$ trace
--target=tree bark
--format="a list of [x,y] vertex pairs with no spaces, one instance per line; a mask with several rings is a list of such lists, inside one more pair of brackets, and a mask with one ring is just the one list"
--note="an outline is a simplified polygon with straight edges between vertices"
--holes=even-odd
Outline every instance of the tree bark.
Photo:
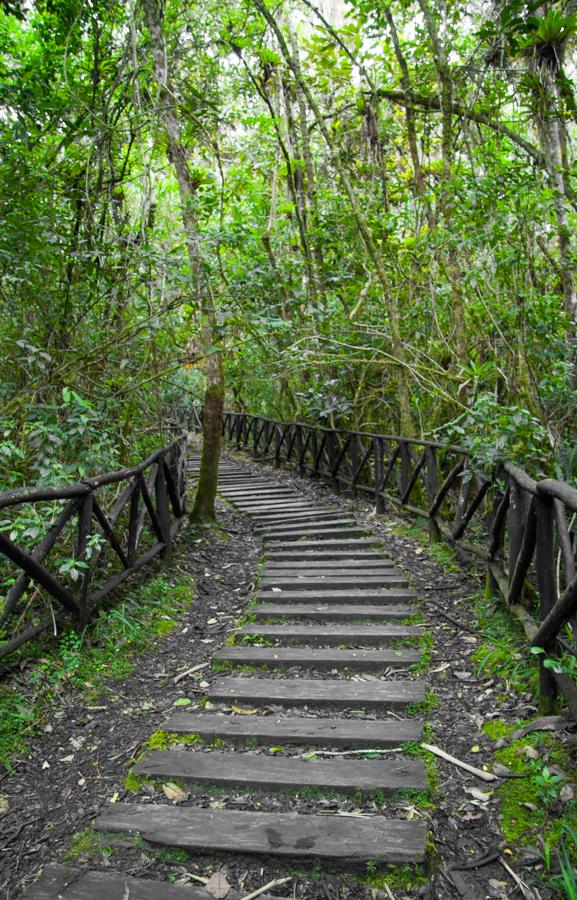
[[194,518],[215,519],[215,502],[221,446],[221,425],[225,388],[222,358],[216,324],[216,313],[212,296],[202,271],[202,251],[201,238],[195,212],[195,198],[197,187],[188,168],[187,152],[183,141],[176,100],[170,86],[169,66],[163,29],[162,14],[158,0],[142,0],[152,50],[157,91],[158,115],[166,133],[168,156],[174,170],[179,188],[181,212],[190,267],[193,279],[194,300],[198,309],[198,315],[201,351],[205,360],[206,389],[204,397],[203,446],[197,490],[192,514]]

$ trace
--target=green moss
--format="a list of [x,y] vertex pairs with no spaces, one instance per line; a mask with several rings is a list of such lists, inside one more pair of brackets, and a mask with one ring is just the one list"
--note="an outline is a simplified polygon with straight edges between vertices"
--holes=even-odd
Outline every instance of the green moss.
[[424,715],[436,708],[440,705],[440,700],[434,691],[428,688],[427,687],[425,694],[425,699],[421,702],[411,702],[406,705],[406,713],[413,716]]
[[109,856],[112,852],[112,848],[104,843],[106,836],[91,828],[88,828],[75,834],[72,840],[71,846],[64,852],[63,859],[65,863],[71,863],[77,861],[82,857],[95,857],[100,855]]
[[378,871],[378,864],[369,862],[367,866],[367,875],[361,880],[362,884],[376,890],[388,890],[394,893],[411,890],[416,890],[430,881],[424,867],[407,865],[387,867],[382,873]]
[[142,776],[130,771],[125,778],[124,785],[126,790],[132,793],[136,793],[139,792],[143,785],[147,783],[148,779],[144,776]]
[[[519,846],[534,846],[541,842],[549,853],[559,852],[563,838],[572,829],[577,833],[577,801],[573,799],[563,805],[561,815],[558,800],[558,792],[564,782],[550,783],[543,770],[553,765],[559,766],[568,776],[568,782],[577,779],[577,764],[568,747],[551,733],[533,732],[496,750],[495,757],[497,762],[509,768],[511,772],[525,777],[507,779],[495,790],[499,799],[503,833],[512,850]],[[490,738],[497,739],[509,736],[518,726],[510,726],[499,720],[492,720],[484,725],[483,730]],[[577,845],[572,841],[565,845],[573,863],[577,862]],[[533,748],[540,756],[536,759],[527,756],[526,748]]]
[[168,635],[174,631],[176,627],[176,623],[172,620],[163,619],[157,623],[155,628],[155,632],[158,637],[163,637]]

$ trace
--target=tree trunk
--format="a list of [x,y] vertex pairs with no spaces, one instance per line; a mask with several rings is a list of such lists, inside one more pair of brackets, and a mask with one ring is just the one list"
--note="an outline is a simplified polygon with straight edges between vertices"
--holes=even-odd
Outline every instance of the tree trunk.
[[217,348],[218,340],[214,302],[202,271],[202,246],[194,207],[196,187],[188,168],[186,149],[182,140],[180,123],[174,95],[170,88],[168,61],[162,25],[162,16],[158,0],[142,0],[153,56],[155,77],[158,91],[157,100],[159,118],[165,129],[168,147],[168,156],[175,172],[179,188],[181,212],[190,266],[193,278],[194,300],[199,310],[200,342],[205,362],[206,387],[204,396],[203,445],[199,478],[192,517],[207,519],[215,519],[215,501],[221,445],[221,422],[225,389],[221,350]]

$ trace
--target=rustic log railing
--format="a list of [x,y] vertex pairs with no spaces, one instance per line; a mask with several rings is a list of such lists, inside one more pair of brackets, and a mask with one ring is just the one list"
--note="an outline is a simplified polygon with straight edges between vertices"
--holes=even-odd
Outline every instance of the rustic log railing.
[[[302,473],[328,480],[333,484],[371,497],[378,512],[383,512],[388,503],[427,520],[432,541],[448,540],[458,551],[485,561],[488,592],[501,595],[524,627],[531,645],[542,648],[552,657],[564,652],[577,656],[577,582],[575,556],[577,513],[577,490],[566,483],[549,479],[536,482],[520,468],[508,462],[499,463],[490,474],[482,470],[462,447],[394,435],[338,430],[298,423],[288,424],[244,413],[226,412],[223,417],[223,436],[238,448],[250,448],[255,456],[267,458],[275,465],[292,464]],[[546,668],[540,660],[540,692],[545,705],[551,705],[561,690],[573,716],[577,720],[577,685],[569,675]]]
[[[63,487],[20,489],[0,493],[0,509],[4,515],[41,504],[42,519],[51,523],[33,550],[25,539],[13,540],[8,518],[0,531],[0,552],[4,582],[9,588],[0,607],[0,659],[48,629],[57,632],[58,625],[66,621],[83,626],[101,602],[125,580],[156,557],[169,550],[185,514],[186,464],[186,437],[180,437],[168,446],[153,453],[139,465]],[[49,568],[49,556],[58,558]]]

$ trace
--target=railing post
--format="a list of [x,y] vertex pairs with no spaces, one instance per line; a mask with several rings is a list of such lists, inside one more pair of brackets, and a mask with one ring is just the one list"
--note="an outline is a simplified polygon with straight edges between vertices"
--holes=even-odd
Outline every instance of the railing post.
[[274,429],[274,440],[275,444],[274,463],[274,468],[279,468],[281,464],[281,458],[282,436],[280,426],[275,424]]
[[170,521],[168,503],[168,495],[162,462],[163,461],[159,461],[155,482],[155,488],[156,510],[158,519],[166,547],[163,552],[163,556],[170,553],[171,546],[170,533]]
[[294,443],[296,447],[298,468],[300,476],[305,474],[304,453],[304,446],[302,430],[300,425],[296,424],[293,426],[295,429],[295,434]]
[[359,441],[357,433],[352,433],[350,443],[351,465],[351,490],[353,496],[357,496],[356,485],[359,475],[358,469],[360,456],[359,449]]
[[514,478],[511,478],[510,489],[510,499],[508,513],[508,532],[509,542],[508,561],[508,571],[509,585],[511,584],[517,560],[521,547],[523,536],[523,530],[525,514],[523,494],[521,488],[516,482]]
[[[94,499],[91,491],[83,500],[79,511],[78,520],[78,536],[76,554],[77,561],[86,563],[86,554],[88,538],[90,532],[93,513]],[[86,599],[91,576],[91,569],[81,569],[79,579],[78,608],[78,627],[82,628],[87,624],[88,618],[88,613],[86,605]]]
[[384,512],[385,505],[381,490],[384,474],[383,443],[378,437],[373,437],[374,473],[374,499],[376,512],[379,514]]
[[410,456],[407,444],[403,441],[400,446],[400,476],[399,493],[401,498],[403,497],[408,488],[410,476]]
[[[438,466],[435,447],[427,446],[425,451],[426,463],[426,481],[427,503],[429,509],[432,505],[439,489],[438,478]],[[438,525],[434,516],[429,516],[429,538],[432,543],[438,543],[443,539]]]
[[[536,504],[536,561],[537,577],[540,601],[539,617],[542,622],[557,602],[557,592],[555,568],[554,535],[554,508],[551,498],[541,495],[535,498]],[[551,670],[545,668],[540,659],[540,694],[541,704],[545,711],[550,711],[554,706],[558,693],[556,681]]]

